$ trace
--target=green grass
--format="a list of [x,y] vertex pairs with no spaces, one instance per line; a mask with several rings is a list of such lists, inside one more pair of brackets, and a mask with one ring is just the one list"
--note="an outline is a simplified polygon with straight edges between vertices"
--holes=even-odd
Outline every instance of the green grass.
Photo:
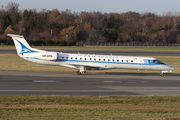
[[[49,66],[36,64],[25,60],[21,58],[16,55],[12,54],[0,54],[0,62],[1,60],[0,70],[18,71],[35,71],[52,72],[78,72],[76,71],[78,70],[69,68],[58,66]],[[175,68],[175,71],[171,72],[174,74],[180,74],[180,56],[158,56],[160,57],[156,57],[156,58],[165,63]],[[113,73],[158,73],[159,75],[160,71],[148,71],[142,70],[138,71],[136,70],[118,69],[112,69],[108,70],[99,70],[89,71],[87,72],[100,73],[110,72]]]
[[101,119],[112,120],[120,120],[118,119],[127,120],[153,119],[164,120],[176,120],[180,119],[180,97],[174,96],[160,96],[162,97],[154,96],[150,96],[146,97],[140,96],[121,96],[117,97],[113,96],[100,97],[82,96],[0,96],[0,119],[6,120],[13,119],[31,119],[36,120],[43,119],[47,120],[51,119],[68,120],[72,119],[81,120],[97,120]]
[[[111,96],[105,96],[101,95],[104,97],[78,96],[0,96],[0,120],[7,120],[11,119],[20,120],[47,120],[51,119],[68,120],[105,120],[140,120],[144,119],[151,120],[180,120],[180,97],[174,96],[123,96],[119,97]],[[78,71],[73,69],[57,66],[48,66],[32,63],[22,59],[16,55],[12,54],[0,54],[0,70],[28,71],[39,71],[62,72],[75,72]],[[163,62],[177,69],[172,73],[180,74],[180,56],[159,56],[155,58],[157,58]],[[100,71],[89,71],[92,72],[111,72],[134,73],[160,73],[153,71],[139,71],[133,70],[115,69],[110,70]],[[77,47],[64,47],[64,49],[73,49]],[[118,48],[112,48],[112,47],[107,49],[114,50]],[[170,47],[167,51],[179,51],[177,50],[170,50]],[[56,47],[51,48],[56,50]],[[47,47],[43,49],[49,49]],[[101,48],[102,50],[106,48]]]
[[[64,50],[109,50],[124,51],[180,51],[180,47],[121,47],[123,46],[115,47],[98,47],[100,46],[96,47],[91,47],[85,46],[87,47],[82,46],[84,47],[68,46],[32,46],[33,48],[42,49],[49,49]],[[1,47],[0,45],[0,49],[15,49],[15,47],[13,46],[6,46],[2,45]]]

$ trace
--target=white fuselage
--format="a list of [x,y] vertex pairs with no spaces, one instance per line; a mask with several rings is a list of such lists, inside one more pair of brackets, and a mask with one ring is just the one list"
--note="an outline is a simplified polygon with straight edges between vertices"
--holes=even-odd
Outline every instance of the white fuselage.
[[71,68],[80,69],[77,73],[78,75],[83,74],[88,70],[99,70],[119,68],[120,69],[129,69],[148,70],[155,70],[162,71],[161,77],[162,75],[163,77],[163,73],[172,72],[173,69],[174,71],[174,68],[159,61],[155,58],[147,57],[140,57],[120,56],[104,55],[84,54],[63,53],[55,52],[50,52],[42,50],[31,48],[25,39],[22,35],[8,34],[8,36],[12,37],[13,40],[17,51],[18,56],[35,63],[47,65],[54,65],[67,67]]
[[[111,69],[117,68],[120,69],[130,69],[149,70],[154,70],[171,72],[171,71],[175,69],[170,66],[162,63],[157,63],[153,62],[156,61],[160,62],[155,58],[149,57],[141,57],[121,56],[105,55],[85,54],[78,54],[66,53],[46,52],[42,52],[38,53],[25,53],[22,55],[19,56],[21,57],[32,62],[39,63],[37,64],[51,65],[55,65],[68,67],[78,69],[80,68],[77,66],[86,66],[86,70],[93,70],[98,69],[96,70]],[[46,57],[52,57],[51,55],[45,54],[47,53],[55,53],[57,54],[57,58],[52,60],[52,59],[48,60],[46,59],[42,59],[43,55]],[[39,56],[39,57],[36,56],[40,55]],[[90,66],[89,68],[87,67]]]

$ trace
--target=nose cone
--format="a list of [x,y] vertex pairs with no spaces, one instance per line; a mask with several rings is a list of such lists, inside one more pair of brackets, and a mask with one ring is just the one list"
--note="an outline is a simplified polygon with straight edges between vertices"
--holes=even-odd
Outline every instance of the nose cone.
[[175,70],[174,68],[168,65],[165,65],[169,68],[168,69],[172,71]]
[[172,70],[176,70],[172,67],[171,68]]

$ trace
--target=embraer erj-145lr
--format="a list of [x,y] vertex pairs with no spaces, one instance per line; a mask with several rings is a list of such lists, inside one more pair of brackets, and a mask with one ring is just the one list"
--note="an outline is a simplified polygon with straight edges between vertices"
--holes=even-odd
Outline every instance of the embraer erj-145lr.
[[50,52],[42,50],[31,48],[23,36],[20,35],[8,34],[8,36],[12,37],[13,40],[17,51],[17,55],[26,60],[36,63],[46,65],[54,65],[67,67],[76,69],[80,70],[76,73],[79,75],[86,73],[86,70],[95,70],[116,69],[127,69],[148,70],[152,70],[161,71],[161,76],[164,77],[163,73],[173,72],[174,68],[168,65],[161,62],[155,58],[149,57],[143,57],[123,56],[106,55],[86,54],[78,54],[70,53],[54,52]]

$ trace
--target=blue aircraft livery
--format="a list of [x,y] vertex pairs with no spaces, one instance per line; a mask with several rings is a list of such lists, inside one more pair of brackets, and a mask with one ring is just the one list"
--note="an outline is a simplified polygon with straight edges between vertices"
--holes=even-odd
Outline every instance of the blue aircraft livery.
[[35,51],[27,48],[26,46],[16,39],[16,41],[18,41],[21,46],[22,49],[21,50],[20,54],[27,53],[37,52],[39,51]]
[[[146,57],[128,56],[100,55],[92,54],[68,53],[56,52],[50,51],[52,52],[31,48],[29,45],[22,35],[8,34],[8,36],[12,37],[15,43],[16,49],[19,56],[24,59],[35,63],[46,65],[60,66],[67,67],[75,69],[78,69],[77,74],[80,75],[86,73],[87,70],[96,70],[117,69],[124,69],[145,70],[150,70],[161,71],[161,77],[165,76],[162,74],[171,72],[176,69],[166,64],[161,62],[155,58],[151,57]],[[27,54],[24,53],[29,53]]]

